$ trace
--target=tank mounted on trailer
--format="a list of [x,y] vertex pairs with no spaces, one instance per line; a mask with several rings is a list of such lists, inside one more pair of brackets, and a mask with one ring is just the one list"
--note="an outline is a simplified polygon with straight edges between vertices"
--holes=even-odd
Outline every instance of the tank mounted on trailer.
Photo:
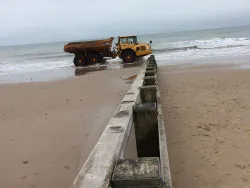
[[91,41],[73,42],[69,43],[64,46],[64,51],[70,53],[74,53],[75,55],[73,62],[74,62],[75,66],[85,66],[99,62],[103,63],[104,61],[104,57],[109,57],[114,58],[118,57],[122,59],[124,63],[131,63],[135,61],[137,57],[142,57],[148,55],[152,53],[151,46],[152,45],[148,44],[138,43],[137,38],[136,36],[126,36],[120,37],[119,35],[118,39],[118,43],[116,43],[116,47],[114,47],[112,51],[112,49],[113,37],[112,37],[108,39]]

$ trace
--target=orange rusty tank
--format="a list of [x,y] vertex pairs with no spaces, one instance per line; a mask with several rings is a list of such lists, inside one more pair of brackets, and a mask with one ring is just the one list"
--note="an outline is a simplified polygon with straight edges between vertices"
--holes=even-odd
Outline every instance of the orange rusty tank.
[[103,57],[113,57],[113,54],[111,50],[112,46],[113,38],[112,36],[111,38],[102,40],[89,41],[73,42],[64,45],[64,51],[69,53],[73,53],[75,54],[74,63],[77,66],[85,66],[92,63],[101,62],[103,61]]

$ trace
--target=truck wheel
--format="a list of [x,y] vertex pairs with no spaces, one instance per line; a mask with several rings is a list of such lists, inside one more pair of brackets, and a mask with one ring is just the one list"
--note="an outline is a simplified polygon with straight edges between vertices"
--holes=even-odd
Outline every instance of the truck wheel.
[[122,54],[122,59],[124,63],[131,63],[135,61],[136,60],[136,56],[134,52],[133,51],[127,50],[128,51],[124,51]]
[[89,56],[91,64],[94,64],[100,62],[100,58],[98,54],[93,54]]
[[87,58],[83,56],[78,56],[76,55],[73,62],[74,62],[74,63],[76,67],[83,66],[87,66],[88,64]]

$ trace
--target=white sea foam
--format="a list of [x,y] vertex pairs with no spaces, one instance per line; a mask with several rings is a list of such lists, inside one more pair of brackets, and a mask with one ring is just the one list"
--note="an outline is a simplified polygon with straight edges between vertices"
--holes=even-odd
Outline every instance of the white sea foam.
[[0,66],[0,71],[1,69],[0,75],[11,74],[16,73],[20,73],[37,72],[51,70],[63,68],[63,67],[67,67],[72,66],[72,62],[67,60],[60,60],[56,61],[49,61],[35,62],[17,63],[1,63]]
[[168,51],[175,50],[184,50],[189,48],[192,49],[196,49],[194,48],[201,49],[207,49],[222,48],[226,48],[242,46],[250,46],[250,40],[247,38],[212,38],[214,39],[206,40],[192,40],[173,42],[160,43],[154,48],[156,51],[160,50],[164,50]]
[[168,60],[195,59],[211,57],[226,56],[236,56],[245,55],[250,53],[250,40],[247,38],[240,37],[242,38],[216,38],[208,40],[195,40],[175,42],[169,42],[156,44],[156,45],[153,49],[157,59],[160,60]]

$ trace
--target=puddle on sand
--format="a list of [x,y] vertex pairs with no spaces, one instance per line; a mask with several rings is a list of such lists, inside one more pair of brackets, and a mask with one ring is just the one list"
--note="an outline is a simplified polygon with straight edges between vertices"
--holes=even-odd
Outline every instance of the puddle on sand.
[[98,64],[85,67],[77,67],[75,70],[75,76],[79,76],[84,75],[90,72],[100,71],[105,70],[110,70],[126,68],[136,67],[140,67],[143,63],[143,60],[141,60],[134,63],[126,63],[126,64],[119,62],[107,62],[107,64],[102,65]]

